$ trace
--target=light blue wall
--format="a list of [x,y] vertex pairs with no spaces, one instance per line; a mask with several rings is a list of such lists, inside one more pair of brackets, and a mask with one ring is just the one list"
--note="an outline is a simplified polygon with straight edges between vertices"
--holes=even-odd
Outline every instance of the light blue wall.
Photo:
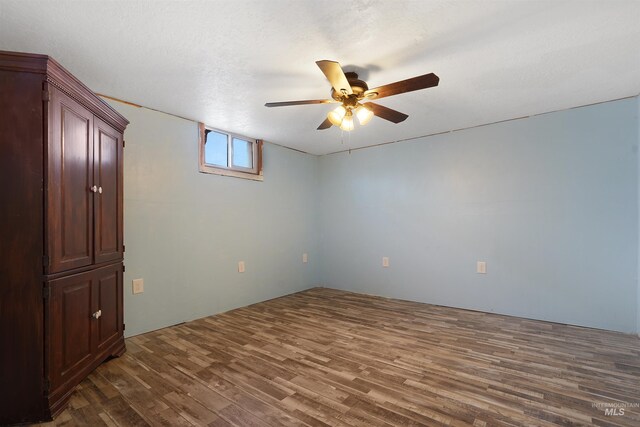
[[[638,99],[626,99],[389,145],[320,157],[320,220],[321,280],[325,286],[410,300],[628,332],[638,331],[638,181]],[[487,261],[487,275],[475,273],[477,260]],[[390,268],[381,268],[381,257],[390,256]]]
[[[125,319],[129,336],[320,285],[425,302],[629,332],[640,331],[639,182],[640,101],[636,98],[555,113],[406,142],[322,157],[311,156],[265,143],[265,182],[259,182],[197,173],[197,129],[195,123],[152,111],[112,102],[131,122],[126,132],[125,167]],[[131,279],[145,279],[145,293],[131,295]],[[487,261],[488,275],[475,274],[476,260]],[[390,256],[391,268],[381,268],[381,256]],[[246,261],[247,273],[237,273],[237,261]],[[309,264],[301,263],[301,253],[309,252]]]
[[[268,143],[264,145],[264,182],[198,173],[197,125],[193,122],[145,109],[114,102],[113,106],[132,122],[125,133],[125,305],[126,335],[132,335],[220,312],[309,288],[318,283],[317,191],[318,167],[317,157],[300,153]],[[146,291],[142,294],[131,295],[131,279],[144,278]],[[246,261],[246,273],[237,273],[237,263],[240,259]],[[302,264],[302,252],[309,253],[309,264]]]

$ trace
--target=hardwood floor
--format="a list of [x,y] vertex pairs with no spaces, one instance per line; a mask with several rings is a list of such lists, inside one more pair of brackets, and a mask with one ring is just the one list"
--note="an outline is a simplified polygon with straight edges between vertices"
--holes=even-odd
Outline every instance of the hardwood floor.
[[[631,335],[389,299],[320,288],[314,289],[127,339],[127,354],[101,365],[74,393],[68,409],[49,425],[128,425],[293,426],[355,425],[364,426],[457,425],[491,426],[498,425],[565,425],[640,426],[640,338]],[[602,405],[622,402],[631,404],[607,416]]]

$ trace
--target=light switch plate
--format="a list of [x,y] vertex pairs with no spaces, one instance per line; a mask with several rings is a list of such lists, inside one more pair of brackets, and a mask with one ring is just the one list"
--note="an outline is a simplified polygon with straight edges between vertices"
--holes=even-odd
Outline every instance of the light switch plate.
[[243,261],[239,261],[238,264],[238,272],[240,273],[244,273],[245,271],[245,262]]
[[386,268],[389,267],[389,257],[383,257],[382,260],[382,266]]
[[307,263],[308,261],[308,255],[307,253],[303,253],[302,257],[302,261],[303,263]]
[[135,294],[139,294],[144,292],[144,282],[142,278],[138,279],[136,279],[132,280],[132,293]]

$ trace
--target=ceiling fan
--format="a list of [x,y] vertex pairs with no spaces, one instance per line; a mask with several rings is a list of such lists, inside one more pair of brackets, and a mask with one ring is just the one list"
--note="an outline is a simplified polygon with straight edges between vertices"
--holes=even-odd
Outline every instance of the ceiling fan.
[[405,120],[408,115],[369,101],[376,99],[437,86],[439,82],[439,77],[432,73],[427,74],[370,89],[364,81],[358,79],[357,72],[344,72],[342,68],[338,62],[325,60],[315,62],[332,85],[331,94],[332,99],[277,102],[266,103],[265,107],[274,107],[298,105],[338,103],[342,104],[327,114],[327,118],[320,125],[317,130],[329,129],[332,125],[339,126],[342,130],[351,131],[354,127],[353,117],[355,113],[361,125],[365,125],[372,119],[374,115],[394,123],[399,123]]

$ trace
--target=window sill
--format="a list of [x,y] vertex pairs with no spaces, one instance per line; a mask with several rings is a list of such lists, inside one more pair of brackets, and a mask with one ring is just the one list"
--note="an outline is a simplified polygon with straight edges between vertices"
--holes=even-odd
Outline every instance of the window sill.
[[203,173],[212,174],[239,178],[257,181],[264,181],[264,178],[262,174],[256,174],[252,173],[233,170],[222,168],[218,168],[211,166],[203,166],[201,165],[198,172]]

